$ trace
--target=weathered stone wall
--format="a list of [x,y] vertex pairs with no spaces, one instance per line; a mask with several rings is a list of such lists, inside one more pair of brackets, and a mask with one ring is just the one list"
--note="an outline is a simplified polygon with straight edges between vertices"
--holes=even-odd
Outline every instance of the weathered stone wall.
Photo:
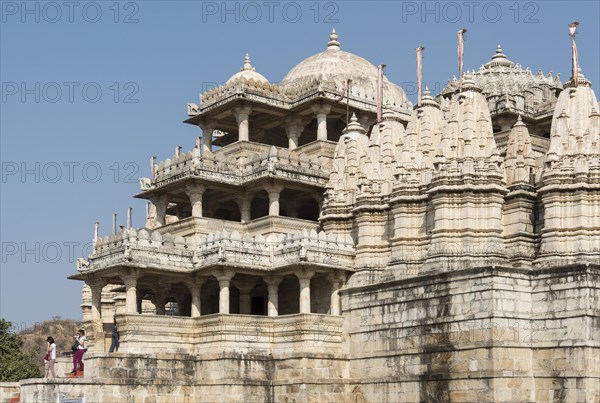
[[347,361],[345,357],[338,358],[325,354],[289,354],[275,358],[267,355],[229,354],[200,355],[150,354],[145,355],[117,353],[112,355],[102,354],[90,356],[87,361],[88,369],[85,378],[48,380],[36,379],[22,381],[22,402],[55,402],[59,398],[84,398],[88,401],[117,402],[125,401],[144,402],[218,402],[227,401],[260,402],[348,401],[348,386],[344,379],[347,375]]
[[597,402],[600,398],[600,351],[599,268],[580,266],[547,271],[529,272],[507,269],[483,268],[346,290],[342,297],[343,310],[348,320],[350,348],[350,379],[360,380],[359,391],[370,401],[442,401],[465,402],[472,401],[529,402]]

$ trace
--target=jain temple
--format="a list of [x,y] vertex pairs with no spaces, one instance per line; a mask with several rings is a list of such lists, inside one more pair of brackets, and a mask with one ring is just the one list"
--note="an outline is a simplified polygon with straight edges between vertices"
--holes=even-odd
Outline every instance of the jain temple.
[[[481,68],[454,79],[437,95],[425,90],[416,106],[409,101],[403,89],[377,73],[382,69],[343,49],[334,30],[323,51],[299,62],[279,83],[271,83],[245,58],[242,68],[223,85],[201,94],[199,105],[189,104],[186,123],[200,127],[201,135],[190,152],[177,146],[175,155],[163,161],[152,159],[150,177],[140,179],[141,190],[134,196],[148,201],[145,227],[114,226],[110,236],[95,235],[93,255],[81,258],[71,279],[83,281],[83,320],[90,339],[83,378],[21,381],[21,400],[53,402],[74,397],[89,402],[585,402],[600,403],[600,108],[591,84],[579,69],[566,83],[551,73],[533,72],[510,60],[499,45]],[[118,323],[122,345],[117,353],[108,353],[113,317]]]

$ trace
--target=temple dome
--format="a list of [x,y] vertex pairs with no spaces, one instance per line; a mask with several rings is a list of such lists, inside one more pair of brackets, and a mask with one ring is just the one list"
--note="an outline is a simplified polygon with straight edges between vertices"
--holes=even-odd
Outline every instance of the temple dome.
[[[365,96],[376,99],[378,68],[367,60],[354,54],[341,50],[337,33],[333,30],[326,50],[305,59],[291,69],[280,83],[289,85],[294,84],[302,85],[314,82],[333,82],[338,89],[344,88],[347,79],[352,79],[351,94],[358,94],[363,97]],[[392,83],[384,76],[384,105],[392,105],[403,106],[408,103],[406,95],[400,87]]]
[[[556,101],[557,95],[562,89],[562,84],[558,75],[554,76],[550,72],[546,76],[540,71],[534,74],[530,69],[525,69],[520,65],[509,60],[503,51],[499,44],[491,60],[483,65],[476,71],[468,72],[477,86],[481,88],[482,92],[490,104],[490,111],[499,112],[506,109],[515,111],[525,115],[534,115],[539,112],[544,111],[551,112]],[[449,95],[457,91],[459,84],[458,79],[448,80],[448,86],[442,91],[442,95]]]
[[254,80],[255,82],[268,83],[268,80],[264,76],[257,72],[255,68],[251,64],[251,62],[249,54],[246,54],[243,66],[238,73],[234,74],[226,83],[231,83],[236,81],[243,80],[247,81]]

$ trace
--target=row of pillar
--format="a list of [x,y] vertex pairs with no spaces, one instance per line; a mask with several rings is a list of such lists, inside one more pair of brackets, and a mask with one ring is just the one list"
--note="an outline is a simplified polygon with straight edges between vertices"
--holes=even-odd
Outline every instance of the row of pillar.
[[[186,186],[185,191],[190,200],[192,208],[192,217],[203,218],[203,207],[202,202],[204,193],[207,189],[207,186],[203,184],[191,184]],[[279,216],[280,212],[280,195],[284,188],[284,185],[275,184],[264,186],[264,190],[268,193],[269,199],[269,215],[274,216]],[[169,202],[168,195],[164,194],[152,198],[152,202],[155,208],[155,226],[159,227],[165,225],[166,219],[166,213]],[[235,200],[240,209],[241,219],[242,224],[251,220],[251,195],[246,193],[238,196]],[[321,200],[317,193],[313,195],[319,204],[319,208],[321,208]],[[289,206],[294,207],[294,200]]]
[[[286,131],[289,143],[289,149],[292,150],[298,147],[299,138],[306,125],[310,122],[310,118],[296,116],[288,118],[284,122],[284,127]],[[253,108],[249,105],[243,105],[233,109],[233,113],[238,125],[238,141],[249,141],[249,118]],[[317,140],[324,141],[328,139],[327,132],[327,116],[331,110],[331,106],[327,104],[316,104],[311,106],[312,110],[316,116],[317,120]],[[203,133],[203,143],[202,152],[212,151],[212,132],[216,129],[214,120],[204,120],[198,124]]]
[[[125,310],[127,314],[137,313],[139,309],[137,286],[137,281],[140,275],[139,271],[133,270],[120,275],[126,289],[126,297]],[[227,270],[215,275],[219,285],[219,313],[229,314],[231,280],[235,273]],[[300,287],[299,300],[300,313],[311,313],[310,282],[316,272],[306,270],[295,274],[298,278]],[[91,314],[93,322],[101,327],[101,297],[103,287],[108,283],[104,280],[91,278],[85,281],[91,289],[92,303]],[[191,317],[201,317],[201,288],[207,277],[197,277],[184,281],[191,294]],[[268,316],[278,316],[279,307],[278,298],[278,288],[283,278],[278,276],[270,276],[263,278],[268,287],[268,295],[267,312]],[[255,285],[245,284],[235,284],[240,292],[240,314],[251,314],[251,291]],[[339,290],[342,284],[342,278],[332,276],[330,280],[332,286],[330,314],[335,315],[340,315],[340,307]],[[158,286],[154,290],[155,296],[156,314],[164,315],[168,290],[167,286]]]

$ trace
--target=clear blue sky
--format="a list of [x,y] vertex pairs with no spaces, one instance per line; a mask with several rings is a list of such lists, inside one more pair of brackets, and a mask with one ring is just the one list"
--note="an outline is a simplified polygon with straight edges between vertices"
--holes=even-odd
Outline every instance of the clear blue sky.
[[272,82],[280,81],[287,71],[304,58],[325,49],[331,29],[336,28],[343,49],[358,54],[376,65],[385,62],[387,78],[408,89],[414,102],[414,48],[424,45],[424,78],[430,88],[439,89],[456,73],[456,30],[468,27],[465,55],[465,69],[475,69],[487,61],[500,43],[509,59],[535,70],[560,72],[564,82],[570,75],[570,43],[566,24],[574,20],[581,22],[577,37],[582,71],[598,88],[599,78],[600,13],[598,1],[454,2],[403,2],[381,1],[283,2],[101,1],[81,2],[1,1],[0,47],[2,94],[0,119],[2,172],[1,193],[1,235],[0,316],[25,327],[56,315],[80,319],[80,283],[65,278],[76,271],[74,258],[85,254],[93,233],[93,223],[100,220],[102,236],[110,232],[112,212],[117,212],[123,225],[127,207],[134,207],[134,226],[144,226],[144,203],[130,197],[138,191],[137,177],[149,175],[149,157],[154,154],[161,160],[171,156],[176,145],[190,151],[200,130],[185,124],[187,102],[197,102],[200,91],[225,81],[242,67],[244,54],[249,51],[254,66]]

